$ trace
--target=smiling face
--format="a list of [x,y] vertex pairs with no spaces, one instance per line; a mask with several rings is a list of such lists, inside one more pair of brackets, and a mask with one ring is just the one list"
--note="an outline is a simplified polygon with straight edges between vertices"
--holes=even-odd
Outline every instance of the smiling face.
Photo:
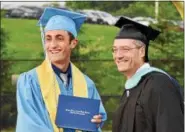
[[142,45],[137,44],[139,41],[131,39],[116,39],[114,40],[113,49],[113,57],[114,61],[117,66],[119,72],[126,74],[126,76],[132,76],[143,63],[144,65],[144,61],[143,59],[145,55],[145,53],[144,46]]
[[72,49],[77,45],[77,41],[76,39],[70,40],[71,39],[69,33],[67,31],[61,30],[50,30],[52,31],[47,31],[45,34],[45,47],[48,57],[52,64],[61,63],[69,63]]

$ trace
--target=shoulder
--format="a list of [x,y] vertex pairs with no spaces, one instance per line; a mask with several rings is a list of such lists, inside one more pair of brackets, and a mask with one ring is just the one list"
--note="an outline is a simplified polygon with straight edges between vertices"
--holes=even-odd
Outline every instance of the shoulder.
[[92,88],[95,87],[95,84],[93,80],[85,74],[84,75],[84,76],[88,86],[88,88]]
[[25,72],[24,72],[20,74],[17,80],[17,90],[20,91],[20,90],[23,91],[30,91],[34,90],[34,91],[38,89],[39,85],[38,86],[38,82],[36,70],[35,68],[29,71]]
[[36,68],[32,69],[26,72],[21,73],[18,78],[18,83],[21,82],[28,82],[36,80],[36,74],[37,76],[36,71],[36,69],[34,69]]
[[101,99],[98,91],[93,80],[88,77],[88,76],[84,74],[87,84],[88,92],[88,97],[90,98],[97,99]]
[[159,72],[155,72],[157,71],[153,72],[152,72],[145,75],[144,78],[150,82],[156,83],[154,82],[160,82],[164,81],[171,82],[171,80],[169,76],[163,73]]
[[152,72],[143,77],[143,81],[144,89],[147,91],[156,92],[154,93],[167,92],[176,92],[178,88],[176,87],[172,81],[172,79],[170,78],[171,77],[163,73],[157,72]]

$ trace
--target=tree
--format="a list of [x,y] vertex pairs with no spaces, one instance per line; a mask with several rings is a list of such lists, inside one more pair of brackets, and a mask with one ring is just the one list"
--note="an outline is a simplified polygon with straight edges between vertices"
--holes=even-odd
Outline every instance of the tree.
[[154,17],[154,2],[135,2],[130,4],[129,4],[128,8],[121,8],[121,9],[116,11],[115,14],[116,15],[127,16],[132,17],[139,16]]
[[51,2],[43,5],[43,7],[55,7],[59,8],[60,6],[59,2],[55,1],[56,2]]
[[[15,94],[15,90],[16,89],[12,90],[11,83],[6,83],[9,82],[10,82],[11,78],[9,75],[9,70],[12,65],[11,66],[11,62],[1,60],[3,59],[1,57],[0,60],[0,66],[1,70],[0,74],[1,96],[0,118],[1,122],[0,124],[0,128],[5,128],[10,126],[14,126],[15,124],[16,117],[16,113],[15,108],[16,110]],[[0,40],[1,43],[0,48],[0,54],[2,57],[2,54],[6,54],[6,46],[5,44],[8,39],[8,35],[3,28],[0,28],[1,37]],[[7,81],[8,80],[10,81]],[[12,98],[13,97],[15,98]]]
[[[121,15],[131,17],[141,16],[146,17],[151,17],[155,18],[155,4],[152,0],[152,2],[144,2],[138,1],[140,2],[134,2],[129,4],[128,8],[123,8],[119,9],[112,14],[119,15]],[[181,20],[181,18],[178,12],[172,3],[173,2],[167,1],[163,2],[159,2],[159,19],[176,20]]]
[[118,2],[110,1],[87,1],[83,2],[77,1],[79,2],[75,1],[67,1],[66,4],[67,7],[74,9],[93,9],[106,11],[110,13],[111,13],[122,8],[124,8],[128,7],[129,4],[134,2],[132,1],[116,1]]
[[159,17],[164,19],[171,20],[182,20],[180,15],[175,7],[171,1],[161,1],[163,2],[159,2]]

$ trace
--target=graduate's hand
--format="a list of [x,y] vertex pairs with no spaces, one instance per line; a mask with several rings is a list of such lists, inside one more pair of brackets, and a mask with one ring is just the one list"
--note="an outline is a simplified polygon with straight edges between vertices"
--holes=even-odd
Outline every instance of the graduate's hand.
[[99,126],[99,125],[102,121],[102,116],[100,114],[98,115],[93,116],[93,119],[91,119],[91,122],[96,123],[98,128]]

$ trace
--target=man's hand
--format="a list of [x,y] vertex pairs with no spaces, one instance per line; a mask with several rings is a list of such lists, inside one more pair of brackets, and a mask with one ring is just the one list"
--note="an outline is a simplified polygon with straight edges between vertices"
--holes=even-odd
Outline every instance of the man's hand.
[[91,119],[91,122],[98,124],[97,125],[98,128],[99,126],[102,121],[102,116],[100,114],[98,115],[93,116],[93,119]]

